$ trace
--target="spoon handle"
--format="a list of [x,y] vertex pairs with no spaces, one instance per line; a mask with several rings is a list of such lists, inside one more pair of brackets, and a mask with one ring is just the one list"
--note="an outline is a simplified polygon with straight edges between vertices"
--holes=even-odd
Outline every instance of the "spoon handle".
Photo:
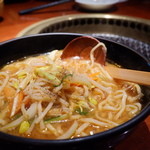
[[116,79],[122,79],[122,80],[134,82],[142,85],[150,85],[150,72],[141,71],[126,69],[119,68],[115,67],[105,66],[105,68],[112,77]]

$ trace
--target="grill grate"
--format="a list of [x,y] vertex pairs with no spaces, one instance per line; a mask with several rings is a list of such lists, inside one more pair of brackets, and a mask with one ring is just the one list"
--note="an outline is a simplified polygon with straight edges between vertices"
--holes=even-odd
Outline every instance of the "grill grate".
[[48,19],[25,30],[27,31],[22,35],[30,34],[43,33],[60,32],[81,33],[87,34],[104,38],[114,41],[127,46],[131,48],[145,56],[149,61],[150,59],[150,21],[142,19],[123,16],[111,15],[102,14],[104,15],[94,14],[81,14],[79,15],[70,15]]

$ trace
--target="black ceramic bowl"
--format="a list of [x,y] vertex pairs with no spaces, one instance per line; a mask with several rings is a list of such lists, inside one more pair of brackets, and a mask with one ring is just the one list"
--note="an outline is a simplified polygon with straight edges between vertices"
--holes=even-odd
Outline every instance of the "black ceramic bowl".
[[[48,149],[67,149],[71,150],[86,149],[86,150],[93,149],[108,149],[118,142],[119,140],[124,138],[136,125],[147,117],[150,111],[150,88],[145,86],[141,86],[144,94],[143,101],[143,107],[141,112],[135,117],[129,121],[119,126],[104,132],[98,133],[94,135],[85,137],[72,139],[62,140],[44,140],[24,138],[15,136],[0,132],[0,140],[3,144],[5,148],[9,145],[15,148],[16,147],[23,149],[36,149],[42,147]],[[37,54],[48,52],[55,49],[63,49],[68,42],[75,38],[83,35],[79,34],[57,33],[50,34],[44,34],[36,35],[25,37],[15,39],[1,43],[0,44],[0,66],[4,65],[8,62],[27,56]],[[138,54],[133,50],[126,47],[110,41],[102,39],[97,39],[105,43],[108,50],[107,55],[107,59],[109,59],[124,67],[137,70],[150,71],[150,67],[148,62],[145,58]]]

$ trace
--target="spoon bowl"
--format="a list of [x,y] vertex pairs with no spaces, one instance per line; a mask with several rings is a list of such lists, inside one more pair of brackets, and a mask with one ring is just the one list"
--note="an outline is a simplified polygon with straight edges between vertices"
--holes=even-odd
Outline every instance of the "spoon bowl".
[[92,37],[88,36],[81,36],[83,37],[79,37],[74,39],[66,45],[66,46],[63,50],[63,52],[61,56],[62,59],[70,58],[78,56],[78,58],[83,59],[89,60],[90,58],[90,53],[92,49],[93,48],[95,47],[96,48],[94,54],[95,61],[103,65],[105,64],[106,55],[106,51],[102,46],[94,47],[101,42],[98,41],[98,40]]

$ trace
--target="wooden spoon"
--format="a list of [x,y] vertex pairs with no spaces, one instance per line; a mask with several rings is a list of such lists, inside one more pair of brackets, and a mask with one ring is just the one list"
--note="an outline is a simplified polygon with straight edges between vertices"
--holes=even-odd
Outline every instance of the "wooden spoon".
[[[61,56],[61,59],[65,59],[69,58],[78,57],[81,59],[84,59],[89,60],[90,58],[90,52],[94,46],[95,47],[98,43],[101,43],[98,40],[92,37],[86,36],[82,36],[84,37],[79,37],[74,39],[66,45]],[[140,71],[133,70],[129,69],[124,69],[116,67],[103,66],[105,67],[105,68],[108,72],[113,78],[133,82],[144,85],[150,85],[150,72]],[[107,52],[103,46],[100,46],[96,48],[94,54],[95,62],[105,65],[106,55]]]
[[[77,56],[81,59],[84,59],[89,60],[90,58],[90,53],[91,49],[99,43],[100,42],[96,39],[91,37],[79,37],[72,40],[72,41],[67,44],[63,51],[62,56],[61,54],[61,59],[71,58],[72,56],[72,58]],[[103,65],[105,64],[106,54],[105,49],[104,51],[103,47],[98,47],[95,51],[94,53],[95,61]]]

